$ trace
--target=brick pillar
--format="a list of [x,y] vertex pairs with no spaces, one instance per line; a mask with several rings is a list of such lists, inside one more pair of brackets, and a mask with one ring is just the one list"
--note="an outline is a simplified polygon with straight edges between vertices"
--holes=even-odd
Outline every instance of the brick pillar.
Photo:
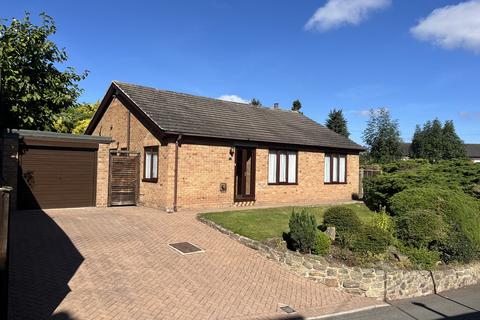
[[101,207],[106,207],[108,204],[108,191],[109,169],[109,144],[100,144],[97,153],[97,175],[96,198],[96,206]]
[[10,194],[10,207],[11,211],[16,210],[17,200],[17,184],[18,162],[18,134],[5,134],[5,136],[0,139],[0,146],[1,152],[0,156],[2,157],[1,165],[2,175],[4,180],[4,184],[13,188]]

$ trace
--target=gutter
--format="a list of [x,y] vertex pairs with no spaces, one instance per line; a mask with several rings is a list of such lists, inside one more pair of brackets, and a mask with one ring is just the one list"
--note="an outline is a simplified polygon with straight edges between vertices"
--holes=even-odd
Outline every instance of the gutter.
[[178,187],[178,166],[179,150],[180,142],[182,138],[182,134],[179,134],[176,140],[175,145],[175,160],[174,179],[174,191],[173,210],[175,212],[177,212],[177,207]]

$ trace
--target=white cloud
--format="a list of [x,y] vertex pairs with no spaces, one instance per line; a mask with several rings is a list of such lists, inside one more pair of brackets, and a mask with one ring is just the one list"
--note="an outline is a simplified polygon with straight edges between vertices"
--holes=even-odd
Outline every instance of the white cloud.
[[428,16],[420,21],[415,27],[411,28],[411,33],[418,39],[432,42],[444,48],[452,49],[455,48],[464,48],[480,54],[480,0],[473,0],[460,3],[456,5],[451,5],[436,9]]
[[250,103],[249,101],[242,98],[236,95],[223,95],[219,97],[218,98],[218,99],[226,101],[236,102],[241,103]]
[[349,24],[353,25],[357,25],[368,18],[369,13],[372,11],[382,9],[387,7],[391,4],[391,0],[328,0],[328,2],[323,6],[319,8],[306,24],[305,27],[308,30],[317,29],[315,30],[323,31]]
[[[371,110],[373,110],[373,113],[377,115],[382,108],[371,108],[373,109],[348,110],[345,111],[346,114],[351,114],[362,117],[369,117],[371,112]],[[387,109],[385,110],[389,111],[389,108],[386,107],[382,109]]]
[[459,114],[459,116],[463,119],[467,120],[474,119],[480,119],[480,112],[474,112],[464,111],[460,111]]

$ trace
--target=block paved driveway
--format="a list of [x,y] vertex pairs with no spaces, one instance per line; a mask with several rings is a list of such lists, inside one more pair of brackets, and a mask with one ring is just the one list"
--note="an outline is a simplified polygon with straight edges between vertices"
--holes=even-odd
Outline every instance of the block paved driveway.
[[[318,283],[294,275],[287,270],[219,232],[196,220],[195,212],[183,212],[168,214],[158,210],[138,207],[119,207],[113,208],[63,209],[44,211],[16,212],[12,218],[10,269],[9,319],[288,319],[287,314],[280,309],[281,303],[295,308],[297,319],[374,305],[379,302],[342,293]],[[167,243],[189,241],[201,247],[206,252],[185,256],[181,255],[168,247]]]

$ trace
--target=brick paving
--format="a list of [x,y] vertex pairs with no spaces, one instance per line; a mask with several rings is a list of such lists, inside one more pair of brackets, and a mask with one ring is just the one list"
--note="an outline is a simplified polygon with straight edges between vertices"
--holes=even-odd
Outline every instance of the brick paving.
[[[375,305],[378,301],[352,296],[295,275],[275,263],[264,258],[251,249],[242,245],[196,220],[194,211],[169,214],[154,209],[134,207],[69,209],[15,213],[12,218],[10,274],[9,319],[222,319],[287,319],[287,314],[280,310],[280,306],[288,305],[297,310],[296,317],[309,317]],[[203,253],[182,255],[168,247],[168,243],[189,241],[203,249]]]

